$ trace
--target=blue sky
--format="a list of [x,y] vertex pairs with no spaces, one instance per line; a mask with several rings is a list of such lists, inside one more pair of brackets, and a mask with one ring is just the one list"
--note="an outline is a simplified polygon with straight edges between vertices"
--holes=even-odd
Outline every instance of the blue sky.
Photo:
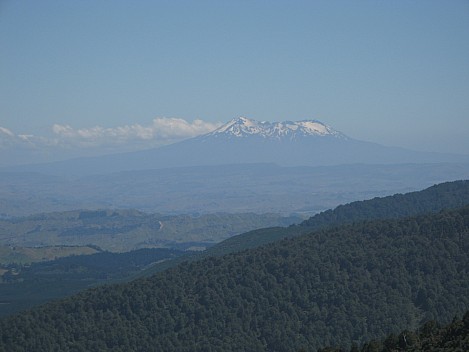
[[[68,130],[70,136],[106,129],[105,138],[111,138],[117,129],[157,128],[172,121],[195,134],[238,116],[271,121],[318,119],[354,138],[420,150],[469,153],[469,1],[246,1],[62,1],[24,1],[2,0],[0,4],[0,99],[0,138],[30,135],[30,142],[58,138],[61,131]],[[1,153],[12,152],[16,142],[0,140]],[[151,136],[154,144],[166,142],[162,131]]]

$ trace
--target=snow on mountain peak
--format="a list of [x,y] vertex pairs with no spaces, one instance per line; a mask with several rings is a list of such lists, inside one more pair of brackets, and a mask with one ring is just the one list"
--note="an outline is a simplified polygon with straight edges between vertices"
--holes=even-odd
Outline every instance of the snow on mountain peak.
[[260,123],[254,120],[247,118],[243,117],[239,117],[233,119],[213,132],[211,133],[222,133],[229,134],[240,137],[245,134],[257,134],[262,132],[262,127],[261,129],[259,125]]
[[257,136],[265,138],[284,139],[295,139],[299,137],[314,136],[332,136],[347,140],[346,136],[321,122],[316,120],[291,121],[277,122],[270,122],[266,121],[260,122],[244,117],[239,117],[233,119],[224,125],[205,136],[225,136],[241,138],[251,136]]

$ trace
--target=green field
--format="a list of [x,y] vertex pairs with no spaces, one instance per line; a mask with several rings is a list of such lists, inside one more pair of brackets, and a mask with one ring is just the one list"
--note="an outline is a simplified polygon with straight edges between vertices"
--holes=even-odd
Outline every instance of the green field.
[[[73,255],[87,255],[99,252],[98,248],[91,246],[58,246],[36,247],[0,246],[0,265],[4,265],[13,263],[18,264],[28,264],[36,262],[47,261]],[[0,271],[0,276],[2,275],[2,271]]]

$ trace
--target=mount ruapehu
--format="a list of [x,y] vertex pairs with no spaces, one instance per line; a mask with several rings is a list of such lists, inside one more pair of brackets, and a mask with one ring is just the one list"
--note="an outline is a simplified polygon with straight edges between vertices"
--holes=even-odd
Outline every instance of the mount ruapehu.
[[354,139],[317,120],[274,122],[260,122],[240,116],[232,120],[210,133],[162,147],[134,152],[115,154],[90,158],[80,158],[64,161],[44,164],[26,165],[7,169],[17,171],[30,171],[57,174],[96,174],[132,170],[155,169],[189,166],[258,163],[273,163],[283,166],[320,166],[357,163],[370,164],[424,163],[443,162],[469,162],[469,156],[421,152],[386,146]]

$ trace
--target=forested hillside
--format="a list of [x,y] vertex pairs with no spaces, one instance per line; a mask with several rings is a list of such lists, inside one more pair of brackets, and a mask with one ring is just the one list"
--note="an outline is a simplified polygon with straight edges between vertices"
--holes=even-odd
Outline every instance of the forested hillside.
[[438,184],[421,191],[377,198],[341,205],[332,210],[328,210],[315,215],[297,226],[292,226],[283,229],[279,228],[261,229],[234,236],[210,248],[206,253],[211,255],[232,253],[236,251],[253,248],[285,238],[300,235],[314,230],[346,224],[364,220],[400,218],[438,212],[442,210],[461,207],[469,204],[469,180]]
[[0,280],[0,317],[16,313],[51,300],[62,298],[97,285],[119,281],[128,280],[143,269],[153,264],[166,261],[189,253],[171,249],[155,248],[153,249],[143,249],[122,253],[101,252],[89,255],[80,255],[64,257],[54,260],[24,265],[11,264],[0,266],[1,273]]
[[181,265],[146,279],[141,279],[125,285],[101,287],[0,321],[0,351],[90,351],[258,351],[262,350],[277,351],[313,350],[327,346],[341,346],[348,349],[353,342],[358,344],[407,329],[415,329],[423,322],[434,319],[444,324],[469,310],[469,206],[461,209],[399,220],[367,221],[320,231],[270,244],[256,249]]
[[176,265],[185,260],[196,260],[213,256],[218,256],[254,248],[286,238],[298,236],[319,229],[341,225],[364,220],[398,218],[438,212],[444,209],[458,208],[469,204],[469,180],[438,184],[421,191],[378,198],[341,205],[334,209],[319,213],[297,226],[291,226],[287,228],[273,227],[255,230],[232,237],[209,248],[203,252],[194,254],[190,257],[179,258],[174,261],[166,262],[148,269],[145,274],[149,275]]
[[327,225],[334,225],[353,222],[361,220],[369,220],[378,219],[397,218],[437,212],[443,209],[457,208],[469,204],[469,180],[458,181],[442,183],[420,191],[403,194],[396,194],[392,196],[375,198],[369,200],[352,202],[318,214],[303,222],[300,226],[312,228],[318,228]]
[[462,319],[454,319],[450,324],[443,326],[435,321],[428,321],[416,331],[403,330],[398,334],[390,334],[385,339],[369,341],[360,348],[356,345],[352,345],[350,350],[348,349],[332,348],[328,347],[318,350],[318,352],[384,352],[397,351],[420,352],[464,352],[469,351],[469,311],[465,313]]

